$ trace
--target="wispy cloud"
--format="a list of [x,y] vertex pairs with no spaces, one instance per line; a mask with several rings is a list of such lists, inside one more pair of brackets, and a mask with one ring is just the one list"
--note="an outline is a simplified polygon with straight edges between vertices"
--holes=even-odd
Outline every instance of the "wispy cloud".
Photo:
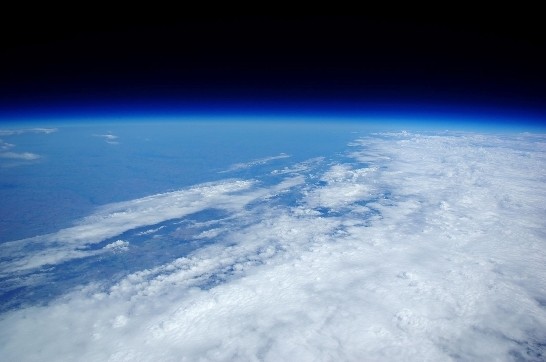
[[[76,227],[49,237],[49,241],[77,245],[117,233],[130,226],[150,224],[212,205],[219,205],[233,211],[225,224],[214,223],[201,237],[217,238],[217,242],[203,246],[186,257],[128,275],[119,282],[81,286],[48,305],[7,312],[0,321],[0,351],[6,360],[155,360],[325,360],[511,360],[538,360],[545,354],[546,326],[546,266],[545,237],[546,193],[546,136],[422,135],[409,133],[373,135],[354,142],[350,154],[354,161],[334,162],[315,185],[307,184],[301,175],[264,190],[247,181],[228,181],[103,207]],[[294,203],[282,203],[266,196],[293,188]],[[343,212],[325,213],[320,210],[326,206]],[[128,246],[120,239],[111,248]]]
[[17,160],[35,160],[40,158],[41,156],[37,154],[28,152],[16,153],[18,152],[0,152],[0,158],[12,159]]
[[28,133],[36,133],[49,134],[58,131],[58,129],[54,128],[27,128],[25,129],[0,129],[0,136],[5,136],[18,135]]
[[98,137],[99,137],[104,139],[106,143],[111,144],[116,144],[120,143],[118,141],[119,137],[111,133],[106,133],[108,134],[96,134],[93,136]]
[[[35,160],[41,158],[41,156],[37,154],[29,152],[18,152],[6,151],[13,148],[14,148],[16,144],[9,143],[4,141],[0,139],[0,151],[5,151],[0,153],[0,158],[13,160],[26,161],[30,161]],[[24,134],[28,133],[49,134],[57,131],[57,128],[27,128],[25,129],[0,129],[0,136],[11,136]]]
[[309,170],[316,166],[320,163],[326,159],[323,157],[316,157],[303,162],[299,163],[277,170],[274,170],[270,173],[274,175],[291,174],[296,174],[304,172]]
[[161,227],[149,229],[138,233],[136,234],[140,236],[144,235],[148,235],[153,234],[159,231],[164,228],[166,227],[164,226],[159,226]]
[[219,172],[221,173],[225,173],[230,172],[251,168],[256,166],[265,164],[275,160],[287,158],[291,157],[291,156],[284,153],[282,153],[276,156],[272,156],[254,160],[248,162],[242,163],[237,163],[231,166],[226,170],[222,171]]
[[0,139],[0,150],[6,150],[11,148],[15,146],[14,144],[8,143]]

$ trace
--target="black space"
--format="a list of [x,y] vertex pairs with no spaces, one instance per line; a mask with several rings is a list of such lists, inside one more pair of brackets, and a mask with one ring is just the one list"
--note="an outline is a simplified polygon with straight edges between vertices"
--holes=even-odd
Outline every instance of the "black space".
[[546,45],[544,23],[537,15],[515,19],[453,18],[352,16],[260,17],[184,18],[141,21],[131,20],[88,21],[79,19],[57,21],[45,20],[1,26],[0,110],[9,110],[28,107],[62,107],[67,104],[87,106],[100,105],[156,103],[183,104],[212,101],[243,104],[250,102],[316,102],[354,105],[378,102],[437,103],[532,109],[546,115]]

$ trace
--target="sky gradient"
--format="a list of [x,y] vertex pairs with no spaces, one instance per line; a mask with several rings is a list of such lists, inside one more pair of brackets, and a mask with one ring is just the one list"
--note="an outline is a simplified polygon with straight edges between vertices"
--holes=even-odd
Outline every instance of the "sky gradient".
[[0,76],[0,121],[54,119],[86,119],[203,115],[332,116],[366,117],[372,114],[401,115],[487,119],[508,119],[507,123],[538,125],[544,123],[546,112],[546,45],[538,20],[531,17],[520,23],[474,17],[437,19],[376,16],[352,17],[261,17],[165,19],[161,21],[115,20],[98,23],[74,20],[23,22],[23,26],[4,32]]

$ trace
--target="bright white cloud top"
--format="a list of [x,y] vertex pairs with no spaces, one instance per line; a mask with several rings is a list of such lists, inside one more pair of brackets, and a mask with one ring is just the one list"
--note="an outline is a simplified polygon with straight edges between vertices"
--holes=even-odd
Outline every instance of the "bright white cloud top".
[[[129,254],[136,243],[119,235],[132,230],[142,238],[186,236],[201,243],[184,257],[127,274],[114,282],[98,281],[76,287],[43,305],[30,305],[0,314],[0,354],[3,361],[92,361],[299,360],[407,360],[414,361],[479,360],[543,360],[546,356],[546,135],[418,134],[403,132],[368,135],[352,142],[345,159],[314,159],[270,172],[285,179],[267,186],[255,180],[228,180],[106,206],[74,226],[54,234],[2,244],[2,256],[11,254],[12,260],[2,259],[1,274],[14,275],[12,283],[23,285],[48,283],[47,269],[62,268],[68,260],[100,257],[106,253]],[[224,209],[224,216],[188,222],[189,214],[209,209]],[[34,242],[42,246],[32,251]]]

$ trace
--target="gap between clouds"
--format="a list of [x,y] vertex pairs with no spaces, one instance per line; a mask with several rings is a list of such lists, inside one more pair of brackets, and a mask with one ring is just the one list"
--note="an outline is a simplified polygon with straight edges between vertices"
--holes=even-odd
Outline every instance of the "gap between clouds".
[[304,182],[303,177],[293,177],[285,180],[269,188],[253,188],[255,181],[229,180],[214,183],[198,185],[184,190],[154,195],[134,200],[112,204],[98,208],[96,212],[80,221],[73,227],[61,230],[56,233],[15,241],[3,243],[0,247],[2,258],[0,262],[0,276],[5,277],[12,273],[30,270],[48,265],[55,265],[71,259],[85,257],[99,254],[105,250],[84,250],[89,246],[100,242],[108,238],[139,227],[158,224],[167,220],[176,219],[209,208],[225,209],[230,212],[237,212],[253,201],[270,196]]

